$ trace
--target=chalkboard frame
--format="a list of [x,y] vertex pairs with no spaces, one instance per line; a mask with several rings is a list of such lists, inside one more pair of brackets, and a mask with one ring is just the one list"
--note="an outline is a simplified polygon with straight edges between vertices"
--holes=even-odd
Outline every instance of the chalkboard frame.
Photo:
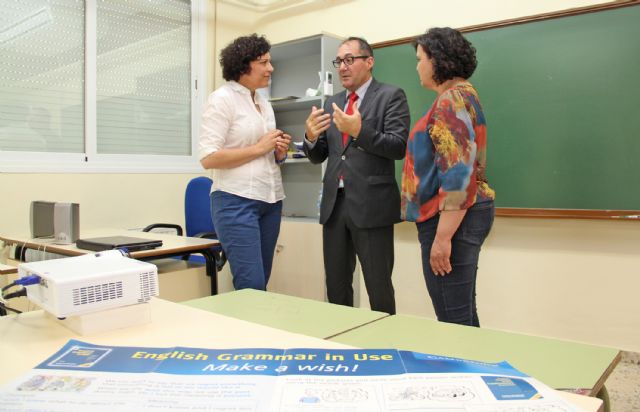
[[[496,207],[496,216],[506,217],[535,218],[604,219],[609,220],[636,221],[640,222],[640,210],[605,210],[583,209],[520,208],[508,207]],[[559,11],[534,15],[463,27],[456,29],[463,33],[480,31],[559,18],[633,6],[640,5],[640,0],[628,0],[624,1],[617,1],[590,6],[575,8]],[[372,48],[376,49],[411,43],[417,35],[372,44]]]

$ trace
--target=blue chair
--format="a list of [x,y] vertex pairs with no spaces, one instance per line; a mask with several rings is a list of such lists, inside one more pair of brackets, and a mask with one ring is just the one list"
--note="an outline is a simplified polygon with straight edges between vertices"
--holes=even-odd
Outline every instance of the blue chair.
[[[198,237],[210,239],[218,239],[213,222],[211,218],[211,211],[210,192],[213,181],[207,177],[201,176],[192,179],[188,184],[185,193],[185,220],[186,236],[191,237]],[[222,269],[227,260],[224,252],[221,246],[217,246],[211,249],[211,254],[215,259],[215,265],[216,273]],[[177,235],[182,236],[183,232],[181,225],[162,223],[156,223],[145,227],[142,231],[149,232],[156,228],[170,228],[176,230]],[[205,257],[186,254],[181,259],[193,261],[206,262]],[[217,289],[216,282],[212,278],[212,294],[217,294]]]
[[[213,222],[211,218],[211,206],[210,195],[211,187],[213,182],[210,178],[201,176],[193,179],[188,183],[185,194],[185,220],[186,236],[191,237],[198,237],[212,239],[218,239]],[[221,270],[226,262],[226,257],[221,246],[218,246],[212,249],[216,260],[216,266],[217,272]]]

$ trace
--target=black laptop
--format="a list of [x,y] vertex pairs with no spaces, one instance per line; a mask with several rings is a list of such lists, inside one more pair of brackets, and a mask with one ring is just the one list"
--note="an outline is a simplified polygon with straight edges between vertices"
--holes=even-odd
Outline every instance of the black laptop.
[[112,236],[110,237],[104,237],[84,239],[78,239],[76,242],[76,246],[81,249],[96,251],[101,251],[115,249],[125,249],[130,252],[153,249],[157,248],[162,246],[162,241],[158,240],[132,237],[126,236]]

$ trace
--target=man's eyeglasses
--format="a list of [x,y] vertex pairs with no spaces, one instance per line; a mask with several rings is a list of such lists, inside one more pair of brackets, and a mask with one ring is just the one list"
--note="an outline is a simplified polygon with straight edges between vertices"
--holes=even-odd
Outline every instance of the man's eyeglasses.
[[348,66],[354,65],[355,59],[365,59],[370,57],[372,56],[365,55],[362,55],[358,56],[346,56],[346,57],[342,59],[341,58],[337,58],[331,62],[335,68],[340,68],[341,63],[343,62]]

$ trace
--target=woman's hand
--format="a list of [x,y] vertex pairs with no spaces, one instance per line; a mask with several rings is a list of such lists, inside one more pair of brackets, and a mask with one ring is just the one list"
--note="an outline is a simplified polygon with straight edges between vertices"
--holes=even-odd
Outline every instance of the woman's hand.
[[279,150],[283,159],[286,154],[291,137],[280,130],[275,129],[265,134],[254,144],[250,146],[231,148],[224,148],[212,153],[203,159],[201,159],[201,163],[205,169],[231,169],[247,163],[268,153],[275,152],[277,159]]
[[430,259],[430,265],[434,274],[436,275],[443,276],[450,273],[452,269],[450,261],[451,253],[451,240],[443,239],[436,236],[431,248]]
[[270,152],[275,150],[277,146],[278,141],[284,133],[281,130],[275,129],[268,132],[259,139],[255,146],[257,150],[259,155],[263,155]]
[[441,210],[435,237],[431,247],[430,258],[430,265],[435,275],[443,276],[448,274],[453,270],[450,262],[451,258],[451,240],[459,227],[467,211],[465,208],[461,210]]
[[275,159],[279,162],[286,158],[289,147],[291,140],[291,136],[285,133],[284,133],[279,137],[278,137],[276,141],[275,154]]

